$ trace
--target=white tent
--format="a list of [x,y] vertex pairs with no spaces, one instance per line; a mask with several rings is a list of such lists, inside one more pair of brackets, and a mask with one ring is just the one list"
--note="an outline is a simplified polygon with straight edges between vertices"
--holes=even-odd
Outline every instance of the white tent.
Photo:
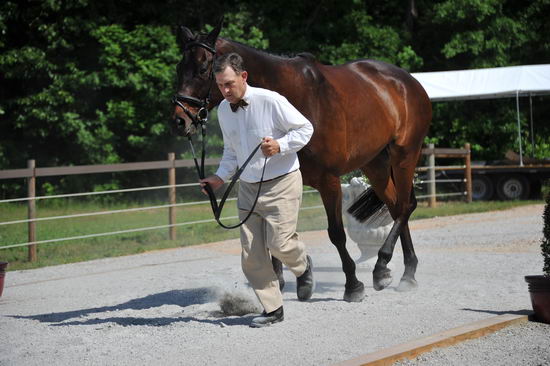
[[523,165],[523,154],[522,150],[519,111],[519,97],[550,94],[550,63],[541,65],[533,65],[467,70],[418,73],[412,74],[422,85],[432,101],[443,101],[477,99],[516,97],[520,165]]
[[550,94],[550,64],[542,65],[517,66],[468,70],[416,73],[412,74],[423,86],[432,101],[460,100],[511,97],[534,95]]

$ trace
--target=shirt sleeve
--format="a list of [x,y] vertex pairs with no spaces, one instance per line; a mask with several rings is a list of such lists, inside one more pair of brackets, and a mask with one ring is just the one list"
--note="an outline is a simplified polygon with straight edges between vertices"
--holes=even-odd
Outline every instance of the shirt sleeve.
[[[238,166],[237,157],[236,153],[234,149],[231,145],[231,141],[223,127],[223,124],[220,118],[220,127],[222,131],[224,146],[222,157],[218,168],[215,174],[219,177],[225,182],[229,180],[233,175],[236,171]],[[220,117],[220,113],[218,113],[218,119]]]
[[311,122],[296,109],[285,97],[281,96],[280,98],[276,98],[274,102],[273,111],[274,114],[273,119],[277,123],[276,127],[285,133],[283,137],[276,139],[280,147],[280,152],[282,155],[297,152],[307,144],[311,138],[314,130]]

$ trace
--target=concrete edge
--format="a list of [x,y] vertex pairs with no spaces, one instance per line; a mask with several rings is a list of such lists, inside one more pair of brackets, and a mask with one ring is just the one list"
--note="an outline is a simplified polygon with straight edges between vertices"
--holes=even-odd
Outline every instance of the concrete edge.
[[497,331],[510,325],[524,323],[528,321],[528,315],[503,314],[497,316],[467,324],[429,336],[390,347],[335,364],[334,366],[350,366],[367,365],[371,366],[390,365],[402,359],[413,359],[422,354],[430,351],[435,348],[442,347],[448,347],[463,341],[478,338]]

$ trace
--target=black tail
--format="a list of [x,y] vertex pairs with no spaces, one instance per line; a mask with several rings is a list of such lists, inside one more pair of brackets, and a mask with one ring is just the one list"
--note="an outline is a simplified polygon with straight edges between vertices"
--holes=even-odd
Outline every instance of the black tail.
[[376,213],[377,213],[385,207],[385,204],[377,196],[374,191],[372,187],[370,187],[362,193],[352,205],[348,208],[348,212],[359,222],[364,222]]

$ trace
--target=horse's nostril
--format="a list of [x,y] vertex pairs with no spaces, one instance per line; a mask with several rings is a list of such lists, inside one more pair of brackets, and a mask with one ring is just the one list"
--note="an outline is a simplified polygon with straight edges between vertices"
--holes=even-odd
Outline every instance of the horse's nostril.
[[193,124],[191,124],[187,129],[186,127],[185,133],[189,135],[193,135],[193,134],[197,133],[197,129],[195,125]]
[[172,135],[181,136],[185,136],[185,130],[186,128],[184,119],[181,118],[177,116],[175,116],[169,121],[170,129]]

